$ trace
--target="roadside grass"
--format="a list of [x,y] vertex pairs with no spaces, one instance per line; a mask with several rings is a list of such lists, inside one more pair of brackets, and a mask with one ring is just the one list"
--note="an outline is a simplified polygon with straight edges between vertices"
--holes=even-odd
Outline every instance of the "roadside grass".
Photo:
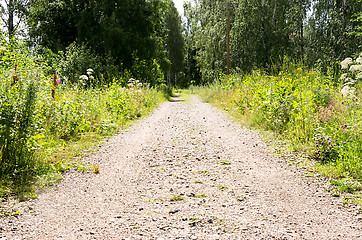
[[[304,70],[300,67],[289,65],[275,76],[267,75],[259,70],[247,75],[235,75],[204,87],[191,87],[189,91],[200,96],[203,100],[216,106],[227,112],[243,125],[250,128],[260,130],[273,145],[277,147],[277,152],[287,155],[295,154],[302,156],[303,160],[295,162],[312,171],[317,172],[327,178],[338,192],[349,195],[353,194],[354,198],[360,196],[361,188],[351,186],[360,186],[362,178],[362,128],[360,120],[362,115],[361,99],[362,93],[361,83],[357,81],[353,83],[353,87],[347,91],[345,81],[335,79],[315,71]],[[356,74],[347,73],[352,79]],[[350,183],[345,183],[343,179],[349,179]],[[361,200],[353,200],[358,203]]]
[[[94,168],[98,167],[80,162],[83,157],[90,154],[97,150],[99,145],[106,139],[116,133],[120,130],[127,127],[139,119],[147,115],[164,100],[163,93],[158,92],[154,89],[149,89],[145,88],[136,90],[126,89],[119,86],[111,86],[110,90],[79,90],[65,89],[59,90],[56,100],[50,100],[46,98],[37,98],[37,108],[44,111],[34,111],[34,124],[38,125],[32,134],[28,141],[31,141],[32,158],[35,164],[41,167],[33,172],[31,176],[24,178],[22,176],[12,177],[10,170],[8,174],[2,174],[0,182],[0,196],[7,195],[15,195],[21,198],[32,197],[36,196],[35,192],[40,189],[52,184],[61,178],[63,172],[71,170],[100,172]],[[77,99],[71,99],[74,95],[78,95]],[[40,91],[40,95],[46,93]],[[97,103],[92,100],[96,99]]]
[[63,172],[72,170],[92,172],[96,173],[101,172],[98,165],[94,166],[90,164],[81,162],[83,157],[97,150],[99,145],[106,139],[132,124],[137,120],[146,116],[162,102],[168,100],[173,90],[165,85],[156,89],[144,86],[138,81],[133,79],[125,86],[128,80],[122,79],[115,79],[108,86],[96,87],[85,86],[82,82],[72,83],[60,78],[57,74],[47,75],[43,67],[37,64],[37,59],[24,48],[15,49],[1,54],[2,60],[0,64],[0,199],[17,198],[21,200],[35,197],[40,189],[53,185],[62,178]]

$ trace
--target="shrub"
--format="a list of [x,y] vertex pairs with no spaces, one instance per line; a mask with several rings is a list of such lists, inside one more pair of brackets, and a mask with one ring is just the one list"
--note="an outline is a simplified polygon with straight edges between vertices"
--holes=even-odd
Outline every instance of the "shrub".
[[16,181],[22,181],[30,178],[35,175],[37,166],[37,161],[35,157],[32,139],[34,135],[35,129],[34,115],[36,96],[36,88],[33,82],[31,82],[26,86],[18,82],[11,87],[6,87],[1,89],[0,100],[0,157],[1,161],[0,176],[6,177]]

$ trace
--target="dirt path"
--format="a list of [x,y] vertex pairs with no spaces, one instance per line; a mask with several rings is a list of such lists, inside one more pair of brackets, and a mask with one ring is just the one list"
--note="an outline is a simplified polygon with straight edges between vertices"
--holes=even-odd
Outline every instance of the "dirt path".
[[100,164],[100,174],[86,173],[68,173],[57,189],[41,194],[38,199],[25,204],[29,209],[17,217],[0,217],[0,239],[196,239],[362,239],[362,222],[359,217],[349,212],[338,204],[338,200],[331,197],[316,183],[307,182],[295,168],[276,158],[254,132],[241,128],[216,109],[192,96],[192,103],[172,102],[163,104],[153,115],[115,137],[102,147],[99,153],[89,157],[86,161]]

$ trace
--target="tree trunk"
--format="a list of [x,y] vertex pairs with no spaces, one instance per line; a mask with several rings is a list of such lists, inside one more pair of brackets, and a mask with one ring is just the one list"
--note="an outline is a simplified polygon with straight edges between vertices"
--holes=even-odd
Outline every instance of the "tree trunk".
[[13,39],[14,33],[14,4],[13,0],[9,0],[8,7],[8,15],[9,13],[8,20],[8,29],[9,41],[12,37]]
[[274,8],[273,12],[272,25],[272,32],[276,26],[276,16],[277,4],[277,0],[275,0]]

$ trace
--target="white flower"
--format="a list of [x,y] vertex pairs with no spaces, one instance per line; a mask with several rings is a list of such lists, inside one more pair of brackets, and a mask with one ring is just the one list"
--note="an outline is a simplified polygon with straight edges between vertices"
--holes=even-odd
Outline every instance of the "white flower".
[[341,62],[341,68],[344,69],[348,69],[348,65],[353,61],[352,58],[347,58]]
[[356,59],[356,63],[361,64],[362,64],[362,57],[361,56]]
[[354,79],[350,78],[346,78],[345,83],[346,81],[345,85],[351,85],[355,84],[356,81]]
[[340,80],[344,80],[347,76],[347,73],[345,73],[341,75]]
[[354,93],[354,89],[350,87],[347,85],[343,87],[340,93],[342,94],[340,95],[347,97],[345,96],[352,95]]
[[87,75],[92,75],[94,71],[94,70],[90,68],[88,69],[87,69],[86,73],[87,71]]
[[88,76],[86,75],[82,75],[78,78],[85,81],[89,80],[88,79]]
[[357,74],[356,79],[362,79],[362,72],[361,72]]
[[357,69],[357,71],[362,72],[362,65],[359,65]]
[[2,46],[1,48],[0,46],[0,54],[2,54],[6,52],[8,50],[6,48]]
[[357,71],[361,71],[362,69],[362,65],[351,65],[349,69],[349,71],[353,73]]

